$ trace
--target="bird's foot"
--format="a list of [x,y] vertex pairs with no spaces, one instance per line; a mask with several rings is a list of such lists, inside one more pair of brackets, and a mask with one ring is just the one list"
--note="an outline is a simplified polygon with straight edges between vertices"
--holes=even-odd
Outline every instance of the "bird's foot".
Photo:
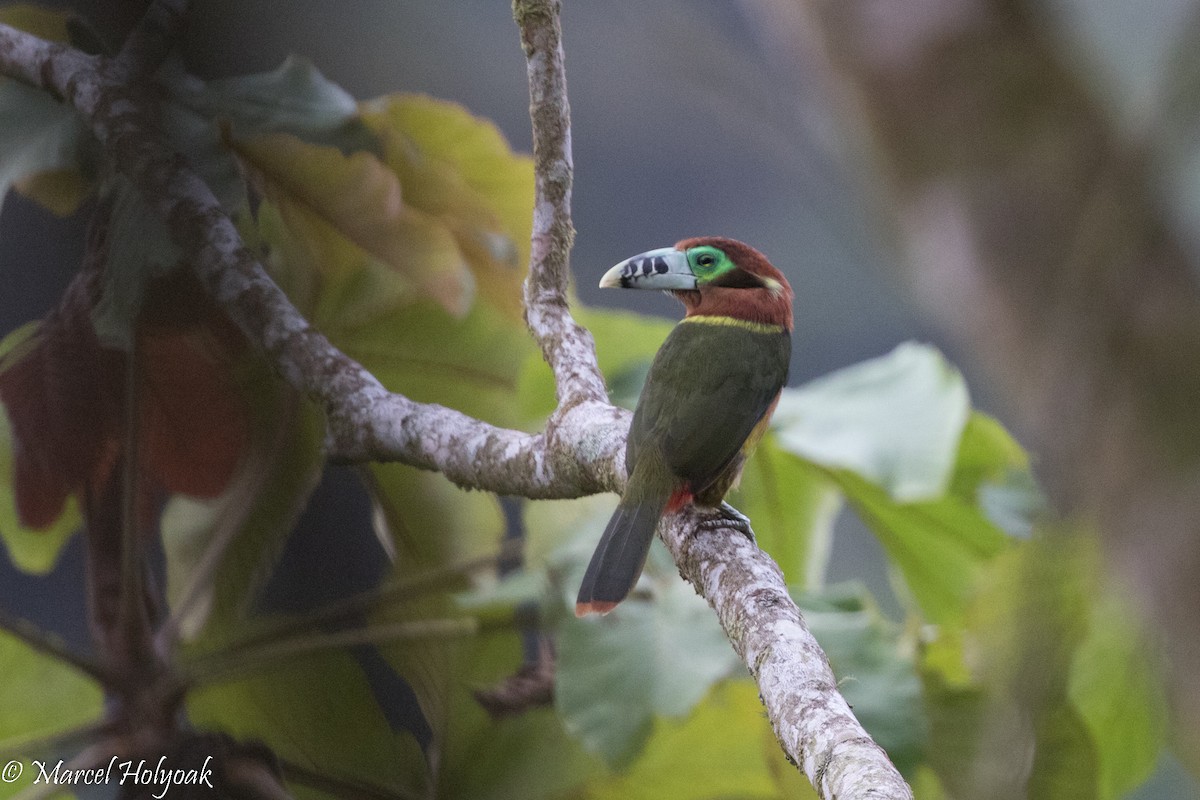
[[701,520],[698,524],[699,528],[714,530],[735,529],[747,537],[752,543],[757,544],[751,526],[750,519],[728,503],[723,501],[715,510],[715,515]]

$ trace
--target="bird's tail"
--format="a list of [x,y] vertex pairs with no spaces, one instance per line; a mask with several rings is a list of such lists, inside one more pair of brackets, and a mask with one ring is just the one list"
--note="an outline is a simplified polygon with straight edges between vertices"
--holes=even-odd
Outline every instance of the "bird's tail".
[[627,504],[624,498],[607,525],[585,573],[577,599],[575,614],[581,617],[590,613],[607,613],[626,597],[635,584],[642,570],[658,523],[670,497],[663,495],[658,497],[643,497]]

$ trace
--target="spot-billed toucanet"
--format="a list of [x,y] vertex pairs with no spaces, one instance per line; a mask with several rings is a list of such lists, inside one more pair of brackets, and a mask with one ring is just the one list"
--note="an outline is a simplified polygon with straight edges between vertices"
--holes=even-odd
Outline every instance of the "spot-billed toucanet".
[[577,615],[608,612],[627,595],[638,579],[660,518],[689,504],[721,508],[724,515],[747,529],[744,518],[722,501],[727,491],[735,484],[745,461],[763,433],[786,380],[790,356],[793,294],[784,276],[758,251],[740,242],[726,238],[708,237],[683,240],[673,247],[650,251],[618,263],[601,278],[600,287],[666,290],[683,302],[687,315],[671,332],[653,360],[633,418],[626,446],[627,486],[584,575],[575,610]]

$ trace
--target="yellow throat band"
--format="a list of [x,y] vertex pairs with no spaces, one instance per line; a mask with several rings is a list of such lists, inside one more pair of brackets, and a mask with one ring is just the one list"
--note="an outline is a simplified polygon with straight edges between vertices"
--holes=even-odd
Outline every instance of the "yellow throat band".
[[756,333],[765,334],[775,334],[785,332],[784,326],[780,325],[761,323],[724,316],[702,315],[685,316],[680,323],[691,323],[740,328]]

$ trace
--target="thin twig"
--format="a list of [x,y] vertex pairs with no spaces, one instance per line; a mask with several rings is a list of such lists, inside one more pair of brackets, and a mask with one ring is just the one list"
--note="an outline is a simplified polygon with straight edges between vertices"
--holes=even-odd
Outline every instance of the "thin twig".
[[607,402],[607,391],[597,363],[592,335],[576,323],[568,311],[569,255],[575,237],[570,208],[573,174],[570,117],[560,25],[561,0],[514,0],[513,8],[527,62],[535,171],[535,192],[530,272],[525,283],[525,315],[529,326],[555,376],[560,409],[584,401]]
[[[145,543],[139,529],[139,500],[141,476],[140,420],[141,408],[138,386],[140,368],[136,335],[133,335],[126,357],[124,435],[125,454],[122,461],[121,492],[120,572],[117,625],[120,629],[119,640],[124,648],[136,647],[141,652],[149,652],[148,641],[151,634],[144,580],[144,567]],[[111,632],[106,632],[106,638],[112,640]]]
[[[167,653],[177,641],[183,621],[195,610],[201,599],[209,596],[219,569],[229,548],[242,530],[250,511],[277,463],[286,451],[284,439],[292,432],[286,421],[282,421],[273,429],[271,440],[259,448],[250,448],[253,456],[243,461],[231,483],[233,489],[219,501],[227,508],[237,509],[238,513],[221,513],[209,536],[202,555],[187,574],[186,583],[168,617],[159,627],[155,635],[156,647],[159,653]],[[291,407],[284,419],[291,419],[296,408]]]
[[225,681],[250,673],[277,666],[297,657],[359,645],[404,642],[431,639],[457,638],[472,635],[479,631],[479,625],[472,617],[446,619],[430,619],[376,624],[363,627],[327,633],[309,634],[279,641],[233,654],[223,651],[198,659],[186,668],[185,682],[194,685]]
[[31,622],[14,616],[5,609],[0,608],[0,628],[32,648],[73,667],[103,684],[108,684],[114,679],[110,672],[97,661],[74,650],[58,637],[44,631]]
[[487,555],[447,564],[404,579],[389,582],[370,590],[336,601],[297,618],[286,618],[261,626],[221,648],[219,653],[228,656],[297,636],[321,628],[333,628],[377,609],[411,600],[444,588],[451,579],[497,564],[501,560],[520,552],[522,541],[513,539],[505,542],[498,551]]
[[95,720],[84,724],[47,735],[30,738],[14,739],[0,742],[0,759],[51,753],[66,749],[72,749],[95,741],[111,733],[111,724],[105,720]]

